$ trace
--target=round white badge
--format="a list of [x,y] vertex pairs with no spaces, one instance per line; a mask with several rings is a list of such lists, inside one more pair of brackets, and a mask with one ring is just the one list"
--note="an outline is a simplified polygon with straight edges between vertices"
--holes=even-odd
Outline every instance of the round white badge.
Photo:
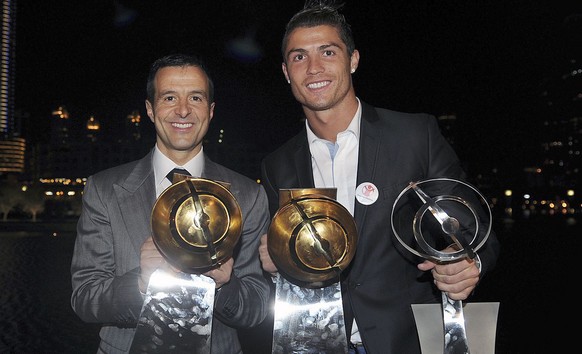
[[361,204],[366,205],[370,205],[376,202],[379,196],[379,192],[377,188],[373,183],[367,182],[362,182],[356,189],[356,198]]

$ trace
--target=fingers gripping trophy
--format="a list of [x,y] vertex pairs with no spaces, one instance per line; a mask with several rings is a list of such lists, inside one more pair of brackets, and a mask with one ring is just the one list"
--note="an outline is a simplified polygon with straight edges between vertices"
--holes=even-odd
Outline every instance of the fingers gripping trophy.
[[232,257],[233,250],[240,237],[242,229],[242,220],[240,206],[229,190],[229,184],[175,173],[173,183],[157,199],[152,212],[151,224],[154,243],[171,267],[157,269],[150,278],[133,343],[130,353],[187,353],[210,354],[215,287],[215,280],[202,274],[217,267]]
[[[393,206],[391,217],[394,234],[405,250],[417,256],[440,263],[451,262],[465,258],[478,259],[477,253],[487,240],[491,231],[492,217],[489,204],[483,195],[474,187],[463,181],[445,178],[437,178],[410,183],[398,196]],[[471,352],[472,344],[468,339],[462,301],[450,299],[446,292],[442,292],[442,315],[443,331],[442,346],[444,354],[467,354]],[[426,325],[415,315],[422,346],[423,336],[420,328]]]
[[279,271],[275,279],[276,285],[275,314],[273,336],[273,353],[329,353],[340,354],[348,352],[343,312],[340,278],[340,274],[349,264],[354,256],[357,242],[357,235],[355,222],[348,210],[336,201],[336,189],[332,188],[280,189],[279,198],[279,209],[273,218],[268,231],[268,251]]

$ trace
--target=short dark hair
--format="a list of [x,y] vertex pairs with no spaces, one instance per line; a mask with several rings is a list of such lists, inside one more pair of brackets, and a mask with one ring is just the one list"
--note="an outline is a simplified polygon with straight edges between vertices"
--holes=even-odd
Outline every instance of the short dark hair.
[[283,37],[281,50],[284,62],[286,62],[286,55],[285,51],[289,40],[289,36],[293,30],[303,27],[313,27],[323,25],[328,25],[334,27],[338,30],[340,37],[346,46],[350,57],[355,49],[355,44],[352,32],[351,27],[347,22],[344,15],[340,14],[338,10],[343,7],[344,3],[337,3],[333,0],[307,0],[303,9],[295,14],[287,23],[285,33]]
[[214,85],[204,61],[199,57],[195,55],[181,54],[171,54],[158,59],[151,65],[147,81],[147,99],[153,104],[155,101],[155,95],[156,95],[154,82],[157,72],[161,69],[167,67],[181,67],[190,66],[199,67],[204,73],[207,76],[209,88],[208,97],[210,103],[214,102]]

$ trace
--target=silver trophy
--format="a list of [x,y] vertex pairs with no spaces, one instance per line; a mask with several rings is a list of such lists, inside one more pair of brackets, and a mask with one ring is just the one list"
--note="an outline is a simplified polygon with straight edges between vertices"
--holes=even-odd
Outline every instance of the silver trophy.
[[354,255],[357,242],[357,234],[355,222],[348,210],[335,200],[336,188],[311,188],[309,189],[286,189],[280,191],[280,206],[272,221],[268,231],[268,245],[269,253],[279,271],[275,280],[276,292],[272,353],[282,354],[287,353],[317,354],[322,353],[348,354],[348,342],[345,329],[340,280],[340,274],[350,263]]
[[[476,188],[465,182],[447,178],[437,178],[410,183],[398,196],[393,207],[391,217],[394,234],[402,246],[414,255],[437,262],[450,262],[465,258],[474,259],[487,240],[491,231],[492,221],[492,214],[487,200]],[[443,345],[445,354],[469,354],[471,346],[468,339],[462,301],[450,299],[444,291],[442,295]],[[447,252],[441,251],[450,246],[456,251]],[[417,319],[417,327],[423,324]],[[421,335],[421,346],[423,340]]]
[[234,196],[230,193],[228,184],[205,179],[175,174],[173,184],[164,191],[157,199],[152,212],[152,231],[154,243],[171,267],[157,269],[150,278],[136,332],[129,353],[186,353],[209,354],[211,350],[212,321],[215,291],[215,283],[213,279],[202,274],[217,267],[231,257],[234,248],[240,237],[242,226],[241,210]]

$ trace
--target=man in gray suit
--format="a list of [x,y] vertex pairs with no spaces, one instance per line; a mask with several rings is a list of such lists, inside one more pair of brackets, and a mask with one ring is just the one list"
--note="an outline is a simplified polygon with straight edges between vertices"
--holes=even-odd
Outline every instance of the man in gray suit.
[[[440,303],[441,292],[446,292],[453,300],[465,300],[475,289],[480,280],[494,265],[500,251],[495,235],[490,236],[486,245],[479,252],[478,259],[464,259],[446,264],[438,264],[403,252],[392,231],[391,210],[398,195],[410,182],[439,177],[464,179],[465,175],[456,154],[441,134],[434,117],[426,114],[411,114],[374,107],[356,97],[351,77],[358,69],[360,54],[356,49],[350,27],[336,5],[322,0],[312,0],[288,22],[282,45],[283,62],[282,71],[296,99],[302,106],[306,119],[305,128],[265,158],[262,165],[262,182],[267,193],[272,215],[278,210],[279,189],[337,187],[337,198],[354,216],[358,232],[357,250],[351,264],[341,275],[342,295],[347,334],[351,341],[350,353],[384,354],[421,353],[411,303]],[[264,270],[273,273],[278,270],[268,254],[267,239],[264,235],[260,248],[260,255]]]
[[167,266],[166,261],[158,251],[151,237],[150,218],[155,201],[162,191],[172,184],[165,176],[176,167],[184,168],[193,176],[230,183],[230,190],[239,204],[242,212],[242,233],[232,258],[204,274],[214,279],[216,286],[212,335],[212,353],[242,353],[236,328],[248,328],[260,324],[268,313],[269,284],[263,275],[257,252],[261,235],[267,231],[269,216],[266,194],[262,186],[248,178],[210,160],[203,152],[202,142],[214,113],[214,90],[213,83],[201,61],[196,57],[178,54],[164,57],[154,62],[148,76],[146,105],[147,113],[156,128],[156,143],[153,149],[142,159],[100,172],[88,178],[83,197],[83,206],[77,229],[77,235],[71,267],[73,291],[71,301],[74,310],[83,321],[102,323],[98,353],[125,353],[130,350],[150,276],[156,269]]

